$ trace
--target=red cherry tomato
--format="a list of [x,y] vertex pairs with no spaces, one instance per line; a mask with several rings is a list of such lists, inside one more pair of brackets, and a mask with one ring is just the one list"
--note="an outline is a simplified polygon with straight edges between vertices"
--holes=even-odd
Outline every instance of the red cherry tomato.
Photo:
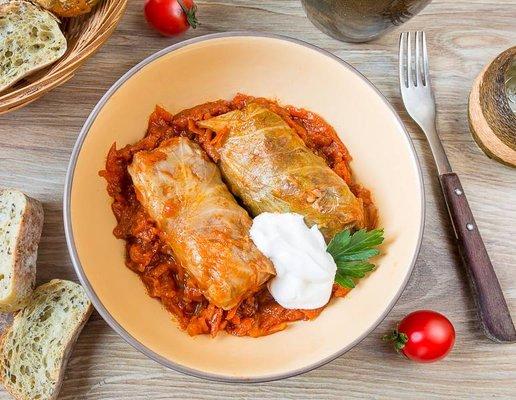
[[384,336],[384,339],[394,342],[396,350],[401,352],[408,358],[414,361],[424,363],[433,362],[444,358],[451,350],[455,341],[455,331],[453,326],[449,320],[443,315],[434,311],[426,310],[420,310],[412,313],[406,316],[399,324],[397,329],[392,334]]
[[193,0],[145,0],[144,12],[145,16],[148,23],[159,32],[166,36],[173,36],[185,32],[191,26],[195,29],[198,23],[196,18],[196,14],[197,7]]

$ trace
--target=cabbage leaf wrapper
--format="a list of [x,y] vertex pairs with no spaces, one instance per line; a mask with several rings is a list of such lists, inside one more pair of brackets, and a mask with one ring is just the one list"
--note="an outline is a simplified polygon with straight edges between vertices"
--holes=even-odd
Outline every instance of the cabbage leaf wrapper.
[[249,237],[249,232],[252,222],[250,216],[236,201],[222,180],[219,170],[198,145],[186,138],[176,137],[165,141],[157,148],[151,151],[141,151],[137,153],[128,169],[136,189],[138,199],[161,232],[160,236],[170,246],[176,260],[195,280],[197,285],[207,299],[217,306],[227,310],[237,305],[243,298],[259,289],[274,273],[273,265],[257,248]]
[[236,110],[197,123],[199,127],[210,129],[223,138],[219,151],[220,159],[218,164],[231,191],[240,198],[253,216],[266,212],[294,212],[303,215],[308,226],[316,224],[329,242],[340,231],[350,228],[362,228],[364,224],[364,208],[361,200],[357,199],[343,179],[334,172],[322,158],[312,152],[298,135],[279,115],[256,103],[250,103],[241,110]]

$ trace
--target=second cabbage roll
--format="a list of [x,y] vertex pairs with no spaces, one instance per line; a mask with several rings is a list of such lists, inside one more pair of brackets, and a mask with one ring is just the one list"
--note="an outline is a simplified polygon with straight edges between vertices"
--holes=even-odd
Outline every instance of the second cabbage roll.
[[342,178],[337,175],[321,158],[308,149],[300,137],[279,115],[256,103],[251,103],[241,110],[237,110],[199,122],[199,126],[214,131],[223,138],[219,153],[220,157],[219,166],[232,192],[240,198],[254,216],[264,212],[295,212],[304,216],[306,223],[310,226],[316,224],[328,241],[345,228],[361,228],[364,224],[364,210],[361,200],[357,199]]
[[229,309],[237,305],[242,298],[255,291],[275,273],[271,263],[257,248],[248,235],[252,222],[248,214],[235,200],[222,180],[217,166],[211,162],[200,147],[188,139],[179,137],[167,140],[153,151],[138,151],[128,169],[136,189],[138,199],[160,230],[162,238],[171,248],[177,261],[193,276],[206,298],[219,307]]

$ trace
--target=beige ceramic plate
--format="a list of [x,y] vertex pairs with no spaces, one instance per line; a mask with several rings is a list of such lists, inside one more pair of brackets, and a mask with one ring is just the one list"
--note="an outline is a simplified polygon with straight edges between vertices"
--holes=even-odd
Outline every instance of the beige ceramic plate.
[[[422,237],[424,209],[422,180],[418,162],[410,140],[400,120],[387,101],[364,77],[343,61],[322,50],[296,40],[273,36],[236,33],[205,36],[180,43],[153,55],[126,73],[106,94],[92,112],[83,128],[73,152],[66,182],[64,212],[67,241],[76,271],[100,314],[130,344],[153,359],[175,370],[210,379],[234,381],[263,381],[287,377],[313,369],[341,355],[360,341],[384,318],[403,290],[415,261]],[[335,301],[314,321],[294,323],[282,332],[258,339],[221,335],[215,339],[205,336],[192,338],[180,329],[160,304],[148,296],[138,276],[124,266],[124,243],[111,235],[115,224],[105,183],[97,174],[104,166],[106,153],[114,141],[120,147],[143,137],[149,115],[158,103],[173,112],[208,101],[221,98],[229,99],[237,92],[277,99],[284,104],[290,104],[316,111],[334,126],[355,159],[352,165],[358,180],[372,190],[386,234],[385,253],[378,261],[379,268],[353,290],[346,298]]]

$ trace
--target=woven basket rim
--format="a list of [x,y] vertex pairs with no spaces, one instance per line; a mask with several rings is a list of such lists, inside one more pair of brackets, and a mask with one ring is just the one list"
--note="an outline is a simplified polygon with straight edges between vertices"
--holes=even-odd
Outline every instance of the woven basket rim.
[[[18,109],[34,101],[41,96],[56,87],[66,82],[74,76],[76,70],[104,44],[114,31],[124,14],[128,0],[101,0],[94,10],[85,16],[79,17],[77,21],[70,21],[73,19],[63,19],[64,28],[71,26],[75,30],[80,25],[80,34],[76,36],[72,44],[62,58],[40,71],[34,73],[42,75],[32,82],[29,75],[28,80],[23,80],[5,93],[0,93],[0,114]],[[63,28],[65,35],[72,33]]]

